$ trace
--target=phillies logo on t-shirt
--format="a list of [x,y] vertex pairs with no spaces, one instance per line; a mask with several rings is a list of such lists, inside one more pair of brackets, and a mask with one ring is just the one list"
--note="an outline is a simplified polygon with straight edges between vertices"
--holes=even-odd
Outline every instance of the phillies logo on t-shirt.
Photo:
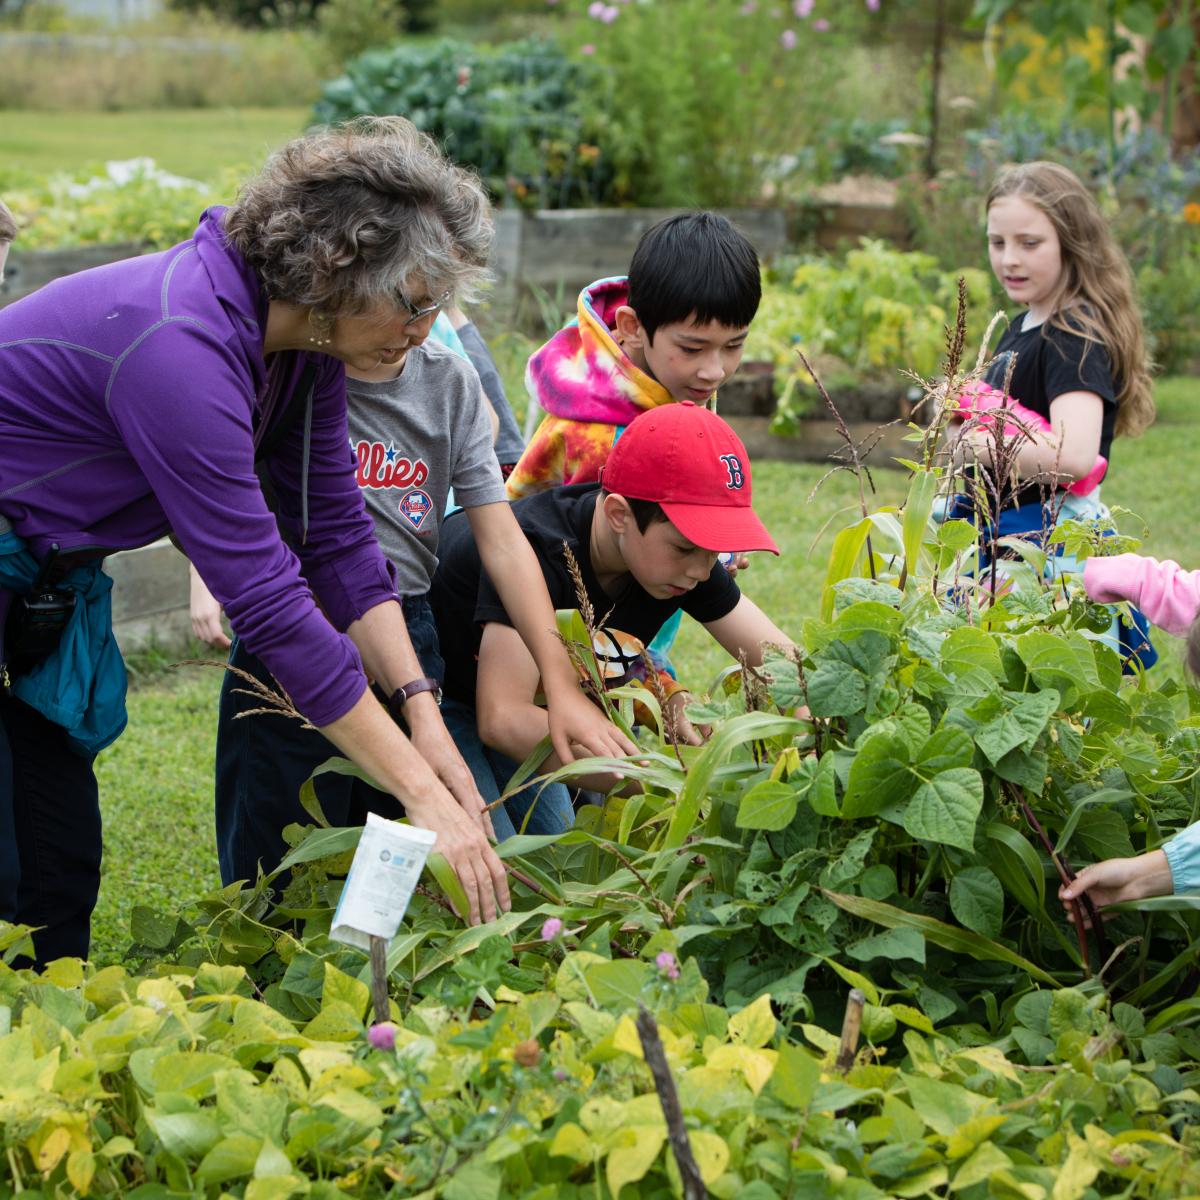
[[389,488],[418,488],[429,478],[429,468],[422,458],[410,459],[397,452],[392,442],[386,448],[382,442],[363,440],[352,444],[357,460],[356,478],[360,488],[380,489]]
[[432,509],[432,501],[430,496],[422,490],[415,490],[410,492],[401,499],[398,506],[400,512],[418,531]]

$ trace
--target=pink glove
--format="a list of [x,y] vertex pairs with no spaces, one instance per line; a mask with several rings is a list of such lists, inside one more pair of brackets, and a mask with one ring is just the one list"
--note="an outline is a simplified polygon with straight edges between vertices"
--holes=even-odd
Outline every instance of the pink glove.
[[[1053,428],[1046,418],[983,381],[976,381],[966,385],[957,398],[954,417],[964,420],[974,419],[988,425],[996,419],[991,410],[1001,409],[1015,417],[1030,429],[1048,432]],[[1087,475],[1065,486],[1070,494],[1085,495],[1099,485],[1107,471],[1107,458],[1098,454],[1093,468]],[[1018,426],[1006,423],[1004,430],[1007,437],[1021,432]]]

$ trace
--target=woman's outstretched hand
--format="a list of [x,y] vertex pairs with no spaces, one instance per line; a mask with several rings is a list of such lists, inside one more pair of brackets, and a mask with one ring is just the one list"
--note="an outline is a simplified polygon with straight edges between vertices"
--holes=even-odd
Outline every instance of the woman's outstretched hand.
[[406,718],[409,724],[412,743],[462,809],[480,826],[486,837],[496,840],[490,813],[471,772],[447,728],[437,708],[429,698],[415,697],[406,707]]
[[460,915],[472,925],[494,920],[498,914],[510,910],[511,904],[505,868],[488,839],[479,820],[470,814],[442,789],[439,795],[405,800],[405,814],[413,825],[430,830],[437,835],[435,848],[447,861],[455,873],[467,897],[470,912]]

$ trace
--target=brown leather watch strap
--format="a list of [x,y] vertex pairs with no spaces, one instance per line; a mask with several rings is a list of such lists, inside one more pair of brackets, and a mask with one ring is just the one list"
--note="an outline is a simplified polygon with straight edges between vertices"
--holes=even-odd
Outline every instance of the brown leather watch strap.
[[398,688],[388,697],[387,706],[393,716],[399,716],[402,712],[407,701],[419,694],[429,692],[433,694],[435,703],[440,704],[442,696],[440,680],[432,677],[422,677],[405,684]]

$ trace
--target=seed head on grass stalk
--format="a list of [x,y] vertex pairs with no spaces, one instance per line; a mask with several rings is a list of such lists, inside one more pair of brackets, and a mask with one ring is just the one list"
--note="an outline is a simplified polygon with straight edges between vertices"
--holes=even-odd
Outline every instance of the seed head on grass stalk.
[[572,663],[581,674],[583,686],[588,695],[599,705],[611,721],[620,725],[620,715],[607,693],[594,650],[597,632],[611,615],[611,609],[598,626],[579,564],[568,542],[564,540],[562,544],[566,564],[574,586],[578,607],[588,638],[588,645],[581,646],[559,634],[559,639],[563,644]]
[[[981,530],[998,529],[1001,514],[1010,498],[1022,485],[1019,469],[1019,457],[1023,448],[1036,440],[1038,431],[1006,408],[1001,408],[990,421],[981,415],[964,422],[959,434],[960,439],[975,430],[982,430],[982,441],[987,457],[975,455],[972,476],[964,474],[968,465],[965,454],[959,464],[964,489],[971,493]],[[1056,451],[1055,463],[1049,472],[1041,472],[1024,480],[1025,485],[1037,484],[1042,491],[1043,532],[1047,537],[1063,501],[1057,493],[1061,444]],[[996,600],[999,580],[997,547],[991,546],[988,576],[988,593],[992,605]],[[1015,358],[1007,361],[1002,390],[1006,396],[1010,394]],[[952,483],[956,473],[951,471]]]
[[239,719],[256,715],[279,715],[298,721],[302,728],[318,732],[317,728],[297,709],[287,692],[279,686],[277,691],[245,670],[235,667],[224,661],[200,659],[186,659],[172,665],[172,669],[192,665],[216,668],[230,672],[248,685],[244,688],[232,688],[232,694],[247,696],[259,702],[261,706],[236,713],[233,719]]
[[658,703],[662,727],[662,735],[670,744],[682,771],[686,776],[687,770],[679,745],[679,730],[675,712],[668,706],[668,699],[656,666],[645,648],[641,652],[641,657],[646,673],[646,685]]
[[[832,457],[843,459],[819,480],[810,493],[809,500],[813,498],[825,481],[841,470],[851,471],[855,475],[858,486],[860,514],[865,520],[869,514],[866,490],[868,485],[873,496],[876,490],[872,476],[864,461],[865,457],[878,442],[891,422],[877,428],[860,443],[856,443],[847,424],[803,351],[797,348],[797,353],[805,369],[813,380],[823,400],[833,417],[837,431],[846,445]],[[869,534],[866,539],[868,570],[871,578],[875,579],[875,558]]]
[[940,442],[957,408],[957,400],[964,387],[983,378],[987,360],[987,350],[997,323],[1006,319],[1004,312],[996,312],[989,323],[979,347],[974,368],[960,375],[967,334],[967,294],[965,277],[959,276],[957,283],[957,299],[955,324],[945,327],[946,356],[943,361],[941,378],[928,380],[911,371],[901,372],[916,384],[923,394],[913,407],[914,415],[925,407],[933,414],[922,440],[921,459],[926,469],[931,469],[936,461]]
[[[812,365],[803,352],[798,347],[796,352],[803,366],[813,381],[832,416],[838,433],[846,445],[835,457],[846,456],[843,461],[826,473],[813,489],[813,495],[827,479],[841,470],[851,471],[857,478],[861,516],[865,518],[869,513],[866,495],[866,486],[874,494],[876,490],[871,474],[865,463],[863,444],[856,443],[844,419]],[[881,435],[884,426],[872,433],[871,449]]]

